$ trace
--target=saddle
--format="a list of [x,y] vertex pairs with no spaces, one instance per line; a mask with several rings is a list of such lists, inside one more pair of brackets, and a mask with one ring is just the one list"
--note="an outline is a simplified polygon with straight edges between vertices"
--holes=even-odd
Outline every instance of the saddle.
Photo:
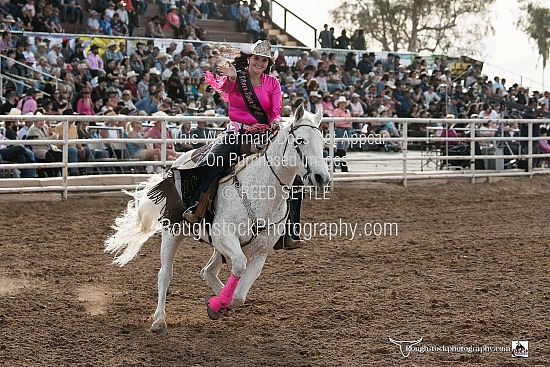
[[[157,205],[166,199],[164,205],[161,209],[161,221],[168,222],[171,227],[182,222],[184,213],[202,182],[204,177],[208,170],[213,168],[209,160],[221,157],[226,159],[233,154],[227,165],[223,164],[224,170],[213,179],[207,191],[202,193],[197,204],[196,213],[199,217],[203,217],[207,223],[212,223],[215,214],[213,209],[219,183],[227,181],[251,162],[261,156],[268,144],[267,135],[263,134],[264,138],[256,139],[245,134],[241,135],[241,140],[237,142],[234,134],[223,134],[215,140],[195,150],[188,161],[179,166],[172,167],[162,182],[151,188],[147,195]],[[221,162],[226,162],[223,158]]]

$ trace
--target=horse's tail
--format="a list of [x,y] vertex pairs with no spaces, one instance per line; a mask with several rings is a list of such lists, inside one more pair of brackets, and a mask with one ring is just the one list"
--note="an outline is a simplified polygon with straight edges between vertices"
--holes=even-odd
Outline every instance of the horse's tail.
[[134,197],[129,202],[125,212],[115,220],[115,225],[112,227],[117,231],[105,241],[105,252],[116,253],[117,255],[112,262],[122,267],[135,257],[147,239],[161,229],[161,225],[158,220],[161,215],[160,213],[163,203],[156,204],[148,198],[147,194],[151,188],[163,180],[162,174],[155,174],[149,179],[138,186],[133,192],[125,192]]

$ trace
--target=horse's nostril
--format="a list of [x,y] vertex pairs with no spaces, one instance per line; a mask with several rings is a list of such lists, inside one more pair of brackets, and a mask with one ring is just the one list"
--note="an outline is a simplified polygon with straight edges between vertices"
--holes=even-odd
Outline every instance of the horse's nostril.
[[324,179],[323,179],[322,175],[319,174],[315,174],[314,177],[315,182],[320,185],[324,183]]

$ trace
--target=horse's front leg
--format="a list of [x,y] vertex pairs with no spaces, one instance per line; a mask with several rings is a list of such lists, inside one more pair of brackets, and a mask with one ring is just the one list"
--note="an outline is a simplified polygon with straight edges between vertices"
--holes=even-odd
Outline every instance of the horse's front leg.
[[165,319],[165,310],[166,294],[173,276],[173,265],[176,253],[183,236],[183,235],[176,236],[172,234],[168,230],[164,229],[162,232],[162,240],[160,256],[161,258],[161,267],[158,274],[158,299],[157,308],[154,315],[153,323],[150,331],[157,332],[163,331],[167,326]]
[[218,276],[220,270],[223,264],[222,261],[222,254],[214,248],[214,252],[206,266],[201,270],[200,274],[202,278],[213,291],[215,295],[219,295],[220,292],[224,285],[220,280]]
[[245,272],[242,277],[234,294],[233,300],[230,304],[229,308],[233,309],[243,305],[245,303],[246,297],[251,287],[255,281],[261,273],[267,257],[268,253],[255,253],[248,258],[247,267]]
[[218,319],[227,311],[241,277],[245,272],[247,265],[247,260],[241,248],[239,240],[236,235],[227,235],[229,232],[226,228],[222,233],[226,233],[226,235],[220,236],[213,236],[212,241],[213,246],[222,254],[231,260],[232,266],[231,273],[226,283],[217,296],[213,296],[207,299],[207,308],[208,316],[212,319]]

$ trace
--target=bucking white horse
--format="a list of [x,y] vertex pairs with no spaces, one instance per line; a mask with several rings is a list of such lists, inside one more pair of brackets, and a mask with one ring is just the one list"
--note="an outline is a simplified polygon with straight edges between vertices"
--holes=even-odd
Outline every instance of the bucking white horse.
[[[207,299],[207,311],[210,318],[215,319],[244,304],[247,294],[263,268],[267,255],[271,252],[280,234],[268,226],[287,222],[288,191],[296,175],[303,177],[306,184],[319,188],[325,187],[329,179],[328,167],[323,158],[323,138],[319,128],[322,115],[321,109],[314,115],[299,107],[293,122],[281,128],[266,149],[265,154],[252,161],[235,175],[235,179],[220,183],[214,207],[214,217],[210,234],[214,252],[209,262],[199,273],[216,295]],[[163,202],[156,204],[147,196],[148,191],[163,179],[162,175],[155,175],[132,193],[134,199],[130,201],[126,210],[116,221],[114,228],[117,232],[105,241],[105,251],[118,254],[113,263],[123,266],[136,256],[145,241],[157,231],[162,231],[161,266],[158,276],[158,302],[151,330],[156,332],[166,329],[165,312],[166,293],[173,275],[173,264],[176,252],[185,235],[162,226],[159,220]],[[231,261],[231,273],[225,285],[217,278],[222,265],[222,255]],[[190,154],[185,154],[173,164],[178,166],[190,158]],[[251,193],[265,192],[266,187],[275,195],[251,195]],[[249,231],[236,230],[247,227]],[[254,227],[254,234],[249,230]]]

